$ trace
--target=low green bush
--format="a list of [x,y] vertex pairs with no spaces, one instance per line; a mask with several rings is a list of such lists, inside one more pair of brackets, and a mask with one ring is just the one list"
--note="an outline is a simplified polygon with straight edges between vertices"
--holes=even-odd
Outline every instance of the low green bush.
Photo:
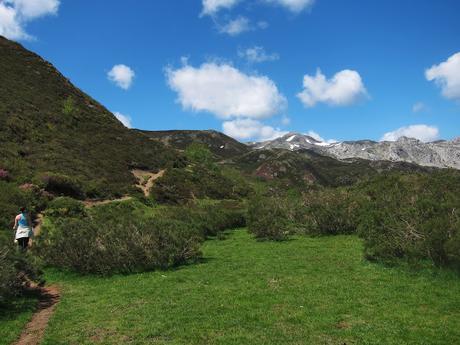
[[204,238],[211,236],[217,236],[225,230],[243,227],[246,225],[246,211],[241,202],[228,200],[213,202],[203,202],[196,204],[191,204],[186,206],[172,207],[168,207],[165,211],[168,217],[180,220],[187,223],[192,224],[198,229]]
[[397,258],[406,260],[410,263],[416,265],[425,260],[429,260],[438,267],[450,267],[460,270],[460,217],[458,209],[460,202],[460,173],[452,171],[442,171],[427,175],[405,175],[395,174],[388,176],[382,176],[361,187],[367,198],[360,213],[359,234],[364,240],[366,258],[377,260],[391,261]]
[[85,208],[83,203],[79,201],[69,197],[59,197],[50,201],[44,214],[49,217],[77,217],[84,216],[86,212]]
[[145,271],[160,268],[166,268],[194,261],[200,257],[200,246],[202,239],[200,232],[193,225],[181,221],[159,216],[155,217],[142,217],[139,213],[135,216],[130,208],[112,206],[101,211],[92,213],[86,217],[72,218],[57,218],[48,222],[43,226],[41,235],[33,248],[35,253],[43,259],[45,263],[62,269],[68,269],[84,274],[97,274],[106,275],[116,273],[125,273]]
[[40,281],[42,273],[36,259],[27,253],[20,252],[13,242],[13,237],[2,233],[0,236],[0,305],[4,304],[11,300],[11,298],[19,296],[24,293],[24,288],[33,281]]
[[47,173],[42,175],[41,179],[45,190],[51,193],[61,196],[67,196],[79,199],[83,199],[85,196],[82,183],[78,179],[70,177],[65,175],[53,173]]
[[278,198],[268,197],[256,196],[248,201],[248,210],[247,223],[249,231],[258,239],[265,239],[279,241],[287,239],[290,233],[293,224],[289,217],[288,210],[285,203]]
[[325,189],[312,192],[305,196],[302,209],[298,211],[298,216],[295,217],[298,223],[298,227],[304,229],[306,233],[317,235],[328,235],[349,234],[357,231],[359,215],[359,209],[361,205],[361,201],[357,194],[341,188],[334,189]]

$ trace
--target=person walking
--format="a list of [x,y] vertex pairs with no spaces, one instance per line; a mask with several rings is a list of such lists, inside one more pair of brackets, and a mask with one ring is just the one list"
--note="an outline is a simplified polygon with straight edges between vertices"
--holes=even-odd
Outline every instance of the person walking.
[[27,250],[29,244],[29,240],[33,235],[33,231],[31,227],[30,220],[28,216],[24,207],[21,207],[20,210],[21,213],[16,216],[15,219],[13,230],[16,230],[15,241],[17,241],[19,248],[23,251]]

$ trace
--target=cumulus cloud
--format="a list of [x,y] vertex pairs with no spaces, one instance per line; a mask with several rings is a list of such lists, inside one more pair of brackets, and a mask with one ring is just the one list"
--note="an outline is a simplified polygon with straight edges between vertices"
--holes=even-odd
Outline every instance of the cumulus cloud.
[[428,81],[433,81],[441,88],[442,94],[445,98],[456,100],[460,100],[460,52],[459,52],[449,57],[446,61],[445,61],[437,65],[434,65],[430,68],[425,71],[425,76]]
[[214,15],[218,12],[223,9],[229,9],[235,6],[240,0],[202,0],[202,5],[203,7],[201,15]]
[[229,119],[233,117],[261,119],[270,117],[281,112],[287,105],[286,99],[278,90],[274,82],[265,76],[253,75],[246,74],[226,63],[205,63],[197,68],[189,65],[185,65],[177,69],[167,68],[166,75],[168,84],[178,95],[177,101],[181,104],[184,109],[189,109],[193,111],[204,111],[209,112],[222,119]]
[[241,50],[241,48],[238,52],[238,56],[245,59],[249,62],[254,63],[259,63],[269,61],[274,61],[279,59],[279,55],[275,53],[270,54],[266,52],[264,48],[260,46],[256,46],[245,49]]
[[312,7],[315,1],[316,0],[264,0],[264,2],[272,4],[275,4],[283,7],[294,13],[299,13],[303,11]]
[[222,25],[219,25],[219,32],[222,33],[227,34],[231,36],[236,36],[244,32],[250,31],[254,29],[253,28],[250,23],[250,21],[248,18],[241,16],[238,17]]
[[135,73],[130,67],[123,64],[120,64],[113,66],[113,68],[109,71],[107,76],[109,80],[113,82],[119,87],[125,90],[129,89],[131,87],[133,80],[135,76]]
[[330,79],[326,79],[325,75],[318,69],[315,76],[305,75],[304,77],[303,84],[304,90],[297,94],[297,97],[301,100],[305,107],[312,107],[321,102],[324,103],[335,106],[346,106],[354,103],[368,94],[362,80],[358,72],[351,70],[343,70],[337,73]]
[[306,133],[306,135],[307,135],[318,141],[323,142],[330,144],[335,143],[338,141],[334,139],[325,139],[321,137],[318,133],[311,130]]
[[385,133],[382,137],[380,141],[395,141],[404,136],[410,138],[414,138],[424,142],[428,142],[436,140],[439,138],[439,131],[437,127],[421,124],[416,125],[411,125],[406,127],[402,127],[390,132]]
[[5,0],[0,2],[0,34],[10,39],[17,40],[23,40],[33,38],[25,30],[26,24],[30,21],[37,18],[48,15],[53,15],[57,14],[60,3],[60,0]]
[[114,112],[113,114],[124,126],[128,128],[132,128],[132,119],[129,115],[125,115],[121,113],[118,112]]
[[228,135],[236,139],[247,140],[247,139],[262,140],[271,140],[284,135],[288,133],[287,131],[281,131],[280,129],[276,128],[266,125],[259,121],[247,118],[237,119],[230,121],[225,121],[222,125],[223,132]]

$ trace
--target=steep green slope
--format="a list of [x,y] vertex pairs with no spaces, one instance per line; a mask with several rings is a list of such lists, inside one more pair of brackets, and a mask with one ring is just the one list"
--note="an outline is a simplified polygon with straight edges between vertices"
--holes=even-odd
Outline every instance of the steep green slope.
[[63,174],[81,182],[84,191],[90,196],[123,194],[129,190],[135,181],[129,169],[141,168],[154,170],[164,166],[176,157],[176,153],[159,142],[153,141],[141,133],[124,127],[107,109],[74,86],[49,63],[21,46],[0,36],[0,169],[7,171],[8,178],[19,183],[42,180],[44,175]]
[[225,159],[248,153],[251,149],[246,145],[222,133],[212,130],[169,130],[167,131],[140,131],[151,138],[162,142],[165,144],[180,150],[184,150],[185,148],[193,143],[198,143],[207,146],[209,149],[217,159]]

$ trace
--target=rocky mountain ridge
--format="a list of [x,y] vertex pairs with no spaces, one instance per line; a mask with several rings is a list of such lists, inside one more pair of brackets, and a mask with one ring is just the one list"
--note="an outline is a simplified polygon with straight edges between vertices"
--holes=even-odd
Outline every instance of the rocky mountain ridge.
[[460,137],[449,141],[441,140],[426,143],[413,138],[402,137],[395,141],[386,141],[378,142],[370,140],[349,141],[339,142],[324,142],[307,135],[299,133],[291,132],[281,137],[267,141],[247,144],[254,149],[267,149],[280,148],[295,151],[307,149],[340,160],[358,158],[374,161],[398,161],[414,163],[419,165],[442,168],[451,168],[460,169]]

